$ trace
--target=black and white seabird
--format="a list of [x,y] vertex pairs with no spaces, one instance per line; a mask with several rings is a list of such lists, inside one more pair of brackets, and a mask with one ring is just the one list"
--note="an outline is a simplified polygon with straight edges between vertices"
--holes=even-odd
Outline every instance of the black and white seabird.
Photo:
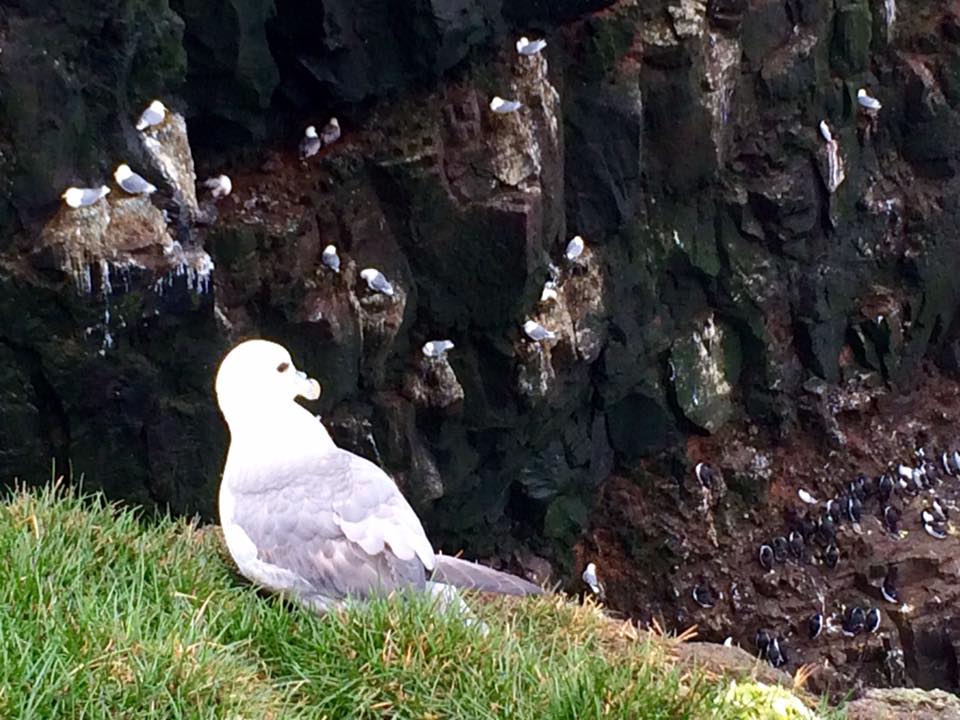
[[899,531],[899,525],[901,514],[897,508],[890,505],[884,506],[883,515],[883,526],[891,534],[897,535]]
[[841,629],[845,636],[852,637],[860,633],[864,628],[866,621],[866,616],[864,610],[859,607],[850,607],[847,611],[843,620]]
[[817,638],[821,634],[823,626],[823,617],[821,613],[816,613],[810,617],[808,621],[808,634],[810,639],[813,640]]
[[846,505],[846,513],[851,523],[857,524],[860,522],[862,515],[862,505],[860,500],[854,495],[852,495],[847,498]]
[[455,346],[452,340],[444,339],[446,340],[435,340],[426,342],[422,347],[422,354],[426,357],[433,359],[442,359],[448,351],[452,350]]
[[790,533],[788,540],[789,547],[791,552],[795,558],[802,559],[804,554],[804,549],[805,543],[802,534],[795,530]]
[[780,638],[773,638],[770,642],[767,649],[767,660],[773,667],[778,668],[783,666],[787,661],[787,656],[785,650],[781,644]]
[[757,632],[755,638],[755,643],[758,655],[761,659],[765,659],[772,640],[770,633],[766,630],[761,628]]
[[709,488],[713,486],[714,480],[714,471],[711,465],[700,461],[695,467],[695,475],[703,487]]
[[519,54],[527,56],[535,55],[542,51],[547,46],[547,41],[544,39],[530,40],[525,36],[520,38],[516,42],[516,49]]
[[709,585],[700,583],[694,586],[691,594],[694,601],[700,606],[704,608],[711,609],[715,607],[717,599],[715,592]]
[[836,537],[836,523],[832,516],[828,514],[824,514],[820,519],[817,530],[817,537],[821,544],[828,545],[834,542]]
[[840,557],[839,549],[835,543],[830,543],[825,551],[824,557],[826,565],[830,568],[835,568],[838,564]]
[[892,493],[894,486],[892,478],[887,474],[883,474],[878,477],[876,482],[878,499],[882,503],[887,503]]
[[779,536],[773,539],[772,544],[775,560],[779,563],[784,563],[787,559],[789,551],[789,544],[786,538],[782,536]]
[[758,559],[761,566],[766,570],[772,570],[775,558],[773,549],[770,545],[764,544],[760,546],[758,554]]
[[896,565],[889,565],[881,587],[881,593],[884,599],[888,602],[895,604],[899,604],[899,595],[896,586],[898,571]]
[[946,507],[941,504],[938,499],[934,498],[931,503],[930,510],[936,522],[945,523],[949,517],[949,513]]
[[[932,537],[939,540],[945,539],[947,537],[947,533],[944,524],[934,521],[928,522],[925,518],[923,522],[923,527],[926,533]],[[924,516],[930,516],[932,521],[932,515],[925,510]]]
[[581,576],[583,581],[597,597],[601,600],[605,599],[605,593],[604,588],[597,576],[597,570],[595,562],[588,563]]
[[360,276],[366,283],[369,289],[375,292],[389,296],[393,296],[394,292],[394,288],[382,272],[374,268],[365,268],[360,272]]
[[865,621],[865,630],[869,633],[875,633],[880,627],[881,618],[879,610],[875,607],[869,609],[866,614]]
[[844,513],[844,509],[841,502],[836,498],[832,498],[827,501],[825,508],[827,516],[836,524],[840,524],[842,521]]
[[881,102],[868,94],[865,88],[861,88],[857,94],[857,103],[868,112],[878,112],[882,107]]

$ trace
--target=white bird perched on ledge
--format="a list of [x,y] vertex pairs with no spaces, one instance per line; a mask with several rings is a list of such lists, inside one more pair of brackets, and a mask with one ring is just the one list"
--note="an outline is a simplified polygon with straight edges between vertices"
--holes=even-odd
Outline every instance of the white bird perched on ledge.
[[867,93],[866,89],[862,88],[858,91],[857,98],[858,104],[865,109],[869,111],[879,111],[882,107],[881,102]]
[[425,357],[436,359],[440,359],[444,357],[448,351],[453,349],[455,346],[451,340],[435,340],[426,342],[422,347],[422,352]]
[[530,319],[523,324],[523,330],[528,338],[536,342],[540,342],[544,340],[556,338],[556,333],[546,328],[534,320]]
[[136,125],[137,131],[142,131],[150,127],[160,124],[166,118],[167,109],[161,101],[157,100],[153,100],[147,108],[142,113]]
[[360,277],[365,280],[369,289],[375,292],[389,296],[393,296],[394,292],[393,286],[382,272],[374,268],[365,268],[360,272]]
[[494,112],[500,114],[504,114],[517,111],[522,105],[521,101],[513,100],[506,100],[498,96],[494,96],[490,103],[490,109]]
[[315,126],[311,125],[306,128],[298,149],[299,153],[299,158],[303,160],[307,159],[317,154],[322,146],[322,142],[317,133]]
[[133,172],[127,164],[121,164],[116,169],[114,173],[114,178],[118,185],[126,192],[131,195],[148,195],[153,193],[158,189],[139,174]]
[[542,39],[532,41],[523,35],[516,43],[516,49],[519,54],[527,56],[531,56],[537,54],[545,48],[547,44],[546,40]]
[[585,242],[581,236],[577,235],[569,241],[565,249],[565,258],[569,261],[574,261],[580,257],[584,251],[585,247]]
[[108,186],[104,185],[98,188],[83,188],[71,187],[64,191],[61,196],[67,205],[74,209],[93,205],[111,192]]
[[829,126],[825,120],[822,120],[819,125],[819,130],[822,137],[826,142],[831,142],[833,139],[832,133]]
[[330,119],[321,132],[321,139],[324,147],[329,146],[341,138],[341,129],[338,121],[336,117],[332,117]]
[[323,265],[327,267],[336,273],[339,273],[341,262],[336,248],[333,244],[329,244],[323,249],[321,258]]
[[364,600],[406,589],[428,592],[442,600],[452,586],[502,594],[526,595],[543,593],[542,589],[526,580],[434,551],[418,517],[393,481],[377,464],[336,446],[321,421],[294,399],[316,400],[321,392],[320,384],[295,368],[289,352],[279,344],[252,339],[233,348],[220,365],[215,382],[216,398],[230,431],[230,443],[218,496],[220,520],[227,547],[242,576],[267,590],[283,594],[312,611],[324,612],[350,600]]
[[222,174],[216,177],[208,179],[203,182],[203,186],[210,190],[211,196],[215,199],[225,197],[232,192],[232,180],[226,175]]

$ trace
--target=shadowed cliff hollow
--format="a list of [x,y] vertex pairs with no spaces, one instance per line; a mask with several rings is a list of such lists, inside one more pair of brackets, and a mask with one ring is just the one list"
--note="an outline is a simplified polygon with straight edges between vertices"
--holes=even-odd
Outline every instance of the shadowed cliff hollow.
[[[753,559],[764,516],[779,518],[799,481],[822,496],[857,472],[877,473],[919,445],[948,446],[957,415],[960,212],[960,9],[948,0],[678,0],[594,2],[527,0],[308,1],[228,0],[112,0],[78,13],[72,3],[19,1],[0,13],[0,477],[45,478],[51,457],[89,476],[111,496],[211,516],[226,435],[212,397],[212,376],[224,350],[240,338],[257,334],[283,342],[325,388],[316,408],[341,443],[382,463],[415,503],[438,546],[564,571],[599,554],[608,559],[610,595],[621,609],[712,625],[682,609],[691,572],[711,573],[717,557]],[[71,212],[57,200],[66,185],[99,185],[125,160],[161,187],[151,202],[115,191],[99,205]],[[955,641],[922,642],[911,634],[907,672],[922,684],[956,687]],[[699,459],[722,468],[729,491],[707,529],[684,488]],[[305,163],[295,151],[305,125],[320,125],[338,115],[344,137]],[[177,113],[150,144],[133,129],[141,109],[156,96]],[[214,206],[192,183],[224,171],[233,178],[234,193]],[[392,297],[370,293],[358,272],[373,265],[398,289]],[[419,348],[442,337],[457,345],[442,362],[427,360]],[[521,57],[513,46],[520,34],[549,40],[541,54]],[[534,344],[520,329],[529,318],[556,332],[556,339]],[[487,105],[495,94],[524,103],[516,113],[494,114]],[[344,266],[334,274],[319,259],[326,244],[337,246]],[[563,248],[578,233],[588,248],[575,263],[563,259]],[[785,621],[788,609],[752,609],[757,622]],[[883,104],[879,112],[864,111],[856,101],[862,87]],[[924,663],[952,653],[954,671],[939,675]],[[913,394],[912,418],[883,403]],[[731,610],[744,645],[757,628]],[[869,550],[862,551],[861,586],[872,583]],[[557,298],[540,299],[555,264]],[[905,426],[870,426],[881,413]],[[717,640],[732,631],[717,620]]]

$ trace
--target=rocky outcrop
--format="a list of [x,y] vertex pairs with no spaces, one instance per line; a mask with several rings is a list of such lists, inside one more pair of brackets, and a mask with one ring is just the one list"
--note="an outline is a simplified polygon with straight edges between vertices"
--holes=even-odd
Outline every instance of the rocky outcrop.
[[[774,583],[745,573],[769,520],[788,507],[799,481],[821,495],[852,472],[879,472],[920,443],[950,443],[927,398],[894,412],[895,397],[944,391],[936,372],[957,372],[960,288],[957,283],[960,18],[950,2],[865,2],[694,0],[558,2],[303,3],[224,0],[200,9],[172,0],[128,0],[80,17],[60,2],[43,14],[26,6],[0,9],[1,181],[10,191],[0,210],[0,476],[46,477],[51,456],[116,496],[211,515],[224,434],[209,387],[223,348],[248,334],[281,340],[325,388],[316,408],[339,441],[385,465],[412,498],[440,548],[501,557],[546,556],[564,576],[590,552],[610,567],[610,603],[635,614],[656,606],[679,627],[696,619],[718,640],[735,624],[747,644],[758,623],[794,624],[818,588],[845,604],[849,587],[870,595],[874,545],[860,537],[845,538],[855,560],[834,576],[785,571]],[[953,688],[957,680],[932,669],[953,645],[918,621],[885,614],[909,680]],[[121,158],[152,172],[161,190],[150,200],[120,196],[72,212],[55,204],[65,185],[98,183]],[[201,171],[226,166],[235,188],[212,215],[196,203],[194,160]],[[337,113],[344,137],[304,163],[294,153],[303,128]],[[689,585],[704,576],[742,610],[706,619],[690,613]],[[156,95],[180,113],[142,136],[131,128],[137,112]],[[949,567],[928,568],[925,546],[910,540],[888,551],[898,564],[950,579]],[[699,460],[711,460],[724,475],[725,492],[689,486],[690,468]],[[550,43],[540,55],[518,56],[513,42],[539,27]],[[442,362],[427,363],[420,349],[426,340],[450,337],[456,346]],[[380,269],[395,288],[393,296],[370,291],[358,275],[366,266]],[[823,651],[842,672],[855,651],[842,643]],[[520,329],[531,318],[556,335],[534,343]],[[587,240],[584,255],[569,262],[563,248],[576,233]],[[343,264],[336,274],[319,259],[327,244],[336,245]],[[494,94],[523,103],[513,114],[490,111]],[[860,87],[881,100],[878,113],[859,108]],[[928,616],[950,626],[952,614],[927,603]],[[883,682],[882,659],[867,661],[872,682]],[[891,424],[864,432],[881,406]],[[924,604],[944,595],[916,581]],[[819,648],[793,655],[817,661]]]

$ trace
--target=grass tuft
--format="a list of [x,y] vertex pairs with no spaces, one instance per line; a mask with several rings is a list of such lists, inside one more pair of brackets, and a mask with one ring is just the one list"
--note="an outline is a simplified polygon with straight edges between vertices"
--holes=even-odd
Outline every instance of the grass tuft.
[[9,718],[359,718],[722,718],[760,717],[728,704],[730,681],[674,664],[672,649],[678,640],[648,636],[612,623],[593,605],[574,605],[557,596],[528,599],[469,600],[488,631],[451,611],[439,612],[422,596],[394,597],[316,617],[277,598],[263,597],[236,575],[222,557],[219,536],[187,521],[146,522],[129,509],[58,487],[12,493],[0,509],[0,682],[0,717]]

